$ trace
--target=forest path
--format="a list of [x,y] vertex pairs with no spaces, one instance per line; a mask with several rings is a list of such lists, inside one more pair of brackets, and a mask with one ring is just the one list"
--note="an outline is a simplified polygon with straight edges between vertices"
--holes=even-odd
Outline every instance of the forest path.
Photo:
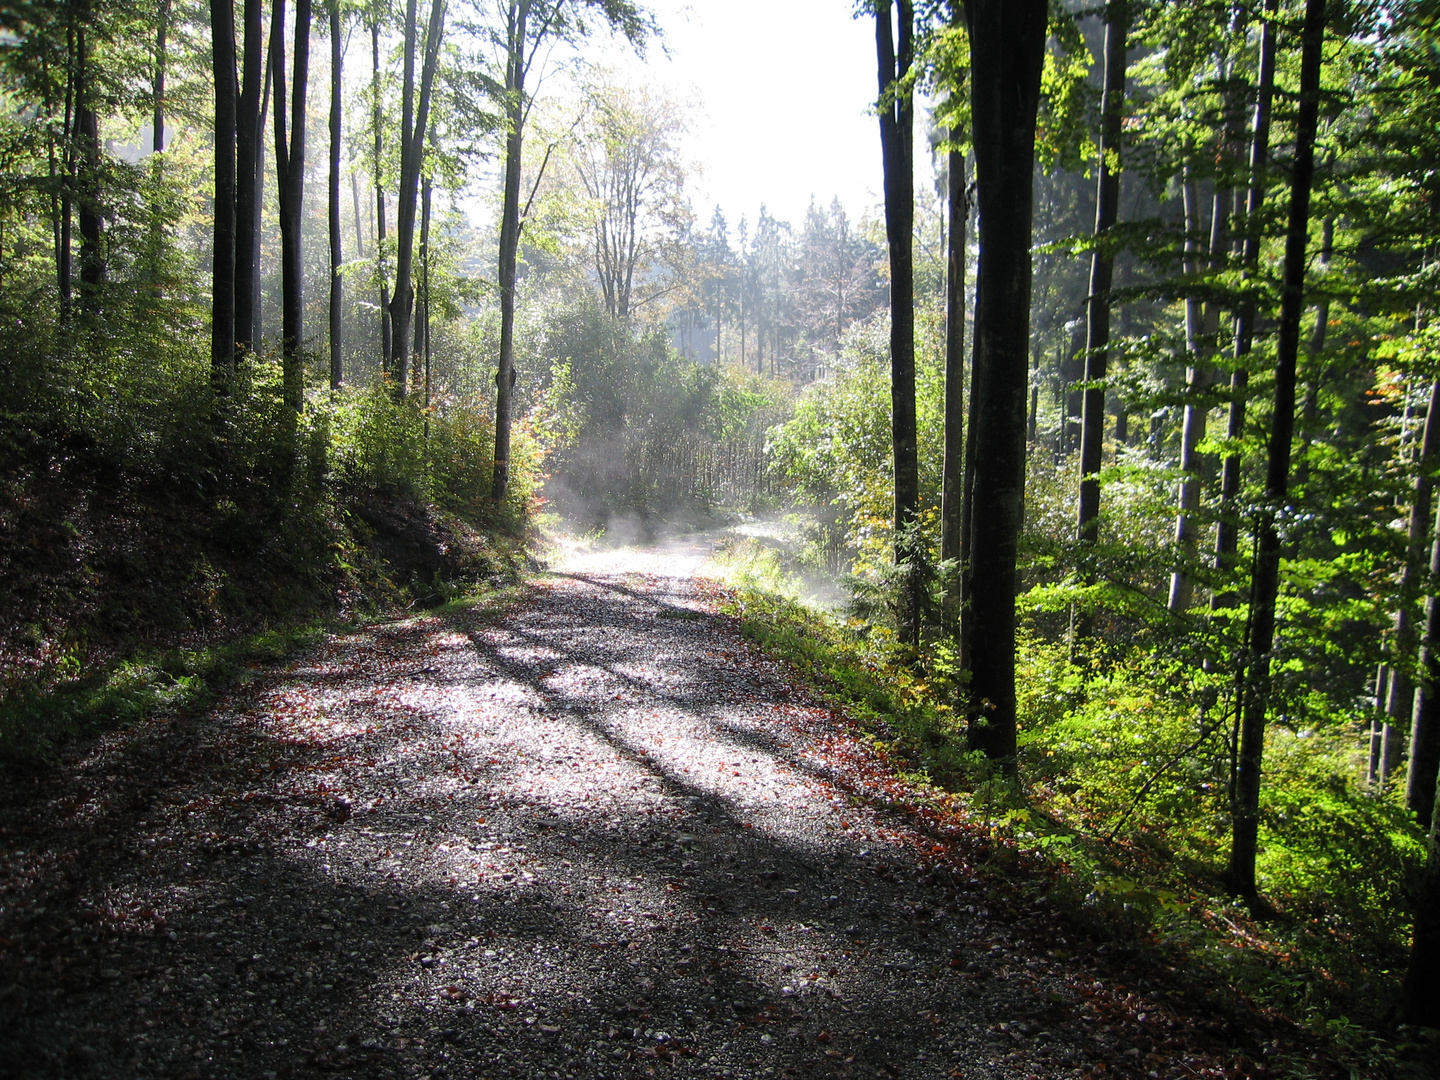
[[745,643],[690,574],[705,556],[704,540],[683,550],[638,552],[649,573],[619,572],[588,556],[534,582],[510,609],[435,613],[336,636],[284,671],[267,673],[207,715],[120,732],[77,749],[63,767],[0,805],[5,874],[0,881],[0,1075],[23,1077],[551,1077],[1077,1077],[1106,1062],[1106,1075],[1223,1076],[1218,1058],[1181,1043],[1168,1006],[1078,967],[1043,900],[995,897],[966,868],[963,836],[943,845],[904,812],[877,808],[904,788],[846,724]]

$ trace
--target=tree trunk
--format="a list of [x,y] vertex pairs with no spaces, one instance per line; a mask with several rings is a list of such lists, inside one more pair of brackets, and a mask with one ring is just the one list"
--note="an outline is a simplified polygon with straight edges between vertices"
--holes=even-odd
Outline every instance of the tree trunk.
[[329,0],[331,60],[330,84],[328,218],[330,249],[329,336],[331,390],[338,390],[343,382],[343,282],[340,268],[343,262],[343,251],[341,230],[340,167],[342,131],[342,64],[340,0]]
[[397,245],[395,287],[391,302],[392,345],[394,352],[392,366],[396,374],[396,394],[403,399],[409,386],[411,353],[409,337],[414,308],[414,290],[412,280],[415,230],[420,177],[433,82],[438,59],[445,9],[444,0],[433,0],[426,35],[417,105],[415,87],[415,52],[417,45],[417,0],[407,0],[402,118],[400,134],[401,159],[397,211]]
[[374,143],[374,185],[376,197],[377,273],[379,279],[382,369],[387,372],[391,371],[392,349],[390,302],[385,260],[386,222],[382,167],[383,141],[383,123],[380,72],[379,23],[378,14],[371,24],[372,48],[372,120]]
[[78,81],[78,33],[73,24],[67,27],[67,64],[65,100],[63,121],[64,147],[62,155],[62,180],[56,247],[56,271],[60,321],[63,325],[69,320],[72,308],[73,242],[73,207],[76,173],[73,126],[75,113],[75,94]]
[[527,25],[531,0],[511,0],[509,11],[506,74],[506,115],[509,128],[506,140],[502,211],[497,274],[501,305],[501,338],[496,380],[495,456],[491,498],[499,505],[507,498],[509,488],[513,386],[516,380],[514,360],[515,287],[520,228],[520,189],[525,111],[525,90]]
[[1380,733],[1380,753],[1372,771],[1374,780],[1383,785],[1399,762],[1399,740],[1396,730],[1404,718],[1411,718],[1413,727],[1415,687],[1404,664],[1417,650],[1414,622],[1414,610],[1419,596],[1425,562],[1427,533],[1431,530],[1431,509],[1434,470],[1440,459],[1440,380],[1432,382],[1417,461],[1411,504],[1407,524],[1407,542],[1388,650],[1391,660],[1386,666],[1384,695],[1377,703],[1384,717]]
[[[1253,279],[1259,266],[1261,213],[1264,198],[1275,68],[1275,19],[1279,0],[1265,0],[1249,163],[1249,183],[1245,209],[1245,233],[1242,252],[1242,269],[1247,279]],[[1247,297],[1240,301],[1235,320],[1234,357],[1237,363],[1230,380],[1227,437],[1233,447],[1243,436],[1249,371],[1243,366],[1252,348],[1256,312],[1254,300]],[[1237,504],[1240,488],[1240,454],[1232,449],[1222,461],[1220,503],[1216,542],[1216,568],[1222,578],[1232,571],[1238,544]],[[1212,610],[1233,607],[1238,599],[1233,591],[1221,589],[1212,598]]]
[[[1185,302],[1186,345],[1192,361],[1187,370],[1187,400],[1183,412],[1179,465],[1182,473],[1177,502],[1175,540],[1178,553],[1178,566],[1172,574],[1167,608],[1177,615],[1188,610],[1193,602],[1193,581],[1190,570],[1197,556],[1198,539],[1193,519],[1199,508],[1202,483],[1201,460],[1197,448],[1205,436],[1208,407],[1200,398],[1213,383],[1213,370],[1203,357],[1201,339],[1207,336],[1206,316],[1209,305],[1188,296]],[[1185,268],[1186,275],[1196,275],[1200,267],[1198,238],[1202,227],[1199,193],[1193,179],[1187,177],[1183,187],[1187,236]],[[1213,263],[1215,224],[1212,220],[1211,254]]]
[[[1433,477],[1440,451],[1440,380],[1432,383],[1417,460],[1412,500],[1407,525],[1407,542],[1387,655],[1400,660],[1387,663],[1385,696],[1378,703],[1384,717],[1380,732],[1380,754],[1371,769],[1371,779],[1383,785],[1398,764],[1400,749],[1397,731],[1402,720],[1409,717],[1413,727],[1415,687],[1405,663],[1416,651],[1414,611],[1420,588],[1427,534],[1430,527],[1430,506],[1433,488]],[[1417,316],[1417,330],[1423,329],[1423,316]]]
[[253,351],[259,342],[259,283],[263,170],[261,160],[263,149],[263,102],[268,84],[269,62],[263,54],[263,0],[244,0],[244,53],[236,121],[235,288],[235,337],[241,353]]
[[100,149],[97,113],[94,104],[90,73],[90,53],[86,28],[82,25],[77,31],[77,63],[74,134],[78,152],[76,198],[80,242],[79,256],[82,303],[92,309],[99,303],[95,290],[107,276],[103,247],[103,221],[100,204]]
[[252,298],[254,347],[260,348],[264,339],[262,278],[261,273],[262,233],[263,215],[259,212],[264,203],[266,180],[265,160],[266,143],[264,132],[271,102],[274,75],[271,63],[271,51],[267,49],[263,90],[257,130],[255,191],[256,225],[253,240]]
[[[944,453],[942,469],[941,558],[948,561],[960,559],[963,497],[964,405],[964,362],[966,249],[969,209],[964,152],[952,149],[949,154],[948,201],[949,224],[947,242],[945,370],[944,403]],[[959,599],[958,590],[949,600],[953,607]],[[959,133],[953,128],[949,133],[953,144]]]
[[969,746],[1013,770],[1016,750],[1015,686],[1014,682],[1016,565],[1024,482],[1033,197],[1034,136],[1047,29],[1047,4],[1042,0],[971,0],[967,5],[980,240],[970,436],[974,449],[969,492],[969,626],[967,634],[971,672],[967,710]]
[[892,27],[891,0],[878,0],[875,6],[886,224],[890,272],[892,441],[894,469],[894,562],[903,575],[898,624],[899,640],[912,647],[919,646],[921,553],[917,526],[919,495],[915,386],[913,247],[913,97],[904,82],[912,66],[914,17],[910,0],[897,0],[895,7],[897,27]]
[[165,147],[164,132],[167,55],[167,36],[170,12],[170,0],[161,0],[157,15],[154,77],[152,89],[152,153],[162,153]]
[[1128,16],[1126,0],[1107,0],[1105,13],[1104,76],[1096,219],[1087,308],[1087,332],[1080,446],[1080,477],[1077,510],[1077,537],[1081,544],[1093,546],[1097,542],[1100,493],[1099,474],[1102,458],[1107,368],[1114,255],[1109,235],[1117,222],[1120,178],[1118,166],[1124,105]]
[[237,83],[236,76],[236,49],[233,0],[210,0],[215,108],[214,158],[215,168],[214,228],[213,232],[211,378],[217,388],[223,386],[234,369],[236,334],[235,236]]
[[[1426,1028],[1440,1028],[1440,815],[1432,812],[1427,845],[1427,857],[1415,895],[1415,917],[1411,955],[1401,994],[1401,1015],[1403,1023]],[[1436,802],[1432,784],[1431,801]]]
[[1287,499],[1295,414],[1296,375],[1303,309],[1307,237],[1319,107],[1325,0],[1306,0],[1303,28],[1299,102],[1276,353],[1274,404],[1267,466],[1266,503],[1257,532],[1255,568],[1252,582],[1247,653],[1251,660],[1249,675],[1243,680],[1242,719],[1237,755],[1231,853],[1226,875],[1230,890],[1246,899],[1256,897],[1255,862],[1257,853],[1262,760],[1270,684],[1271,653],[1274,641],[1281,549],[1276,518]]
[[303,283],[302,208],[304,188],[306,108],[311,0],[296,0],[293,46],[294,70],[290,88],[291,123],[288,139],[286,133],[286,88],[283,34],[284,0],[275,0],[271,37],[275,94],[276,166],[282,248],[282,379],[284,401],[298,413],[303,407],[304,384],[303,351]]
[[[1323,292],[1315,300],[1315,319],[1308,348],[1312,363],[1301,410],[1300,451],[1294,470],[1294,485],[1302,495],[1309,482],[1309,454],[1319,420],[1319,394],[1324,368],[1323,358],[1329,324],[1330,296]],[[1333,256],[1334,238],[1334,217],[1327,217],[1322,224],[1321,250],[1319,254],[1319,269],[1322,276],[1328,273]]]
[[425,415],[425,433],[428,441],[430,423],[429,412],[431,401],[431,318],[430,273],[431,258],[430,245],[432,198],[433,185],[431,176],[426,175],[423,184],[421,217],[422,299],[420,326],[424,332],[418,335],[419,342],[418,349],[423,350],[423,384]]
[[[1420,678],[1414,698],[1406,795],[1407,805],[1423,823],[1435,816],[1437,782],[1440,778],[1440,598],[1432,592],[1426,599],[1425,624],[1418,664]],[[1431,581],[1440,580],[1440,511],[1437,511],[1430,557]]]
[[357,258],[362,259],[366,258],[365,237],[361,198],[358,176],[358,171],[351,170],[352,205],[354,214],[355,251]]

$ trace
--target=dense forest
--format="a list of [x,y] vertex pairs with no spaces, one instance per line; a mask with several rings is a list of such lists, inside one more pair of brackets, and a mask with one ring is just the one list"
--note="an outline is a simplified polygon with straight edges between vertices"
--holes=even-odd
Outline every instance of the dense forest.
[[[870,0],[859,13],[876,31],[876,157],[884,160],[884,204],[861,216],[817,199],[799,222],[697,209],[688,195],[684,104],[587,59],[598,43],[657,48],[654,17],[633,0],[241,0],[11,1],[0,6],[0,461],[0,742],[13,768],[37,767],[67,738],[198,684],[223,649],[329,614],[362,616],[446,599],[473,583],[524,573],[544,529],[641,534],[738,515],[788,515],[804,539],[786,565],[845,579],[854,601],[842,616],[752,601],[798,632],[805,663],[878,681],[896,745],[937,788],[964,793],[1006,836],[1073,869],[1078,907],[1187,946],[1365,1059],[1380,1029],[1440,1027],[1440,503],[1433,495],[1440,464],[1440,6],[1430,0],[952,0]],[[778,558],[754,543],[730,554],[752,585]]]

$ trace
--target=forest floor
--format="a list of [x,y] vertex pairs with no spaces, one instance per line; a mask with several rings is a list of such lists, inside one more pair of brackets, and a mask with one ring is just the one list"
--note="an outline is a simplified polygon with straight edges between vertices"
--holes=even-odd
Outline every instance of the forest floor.
[[338,634],[289,667],[263,670],[203,715],[154,720],[71,747],[56,768],[7,779],[0,809],[0,1072],[7,1077],[525,1077],[1225,1077],[1275,1075],[1308,1052],[1295,1028],[1205,1014],[1179,974],[1081,939],[1044,895],[1044,877],[1006,883],[980,867],[993,844],[961,826],[937,835],[885,762],[849,723],[744,641],[735,622],[714,612],[715,587],[697,578],[707,546],[686,544],[573,558],[497,606],[460,606]]

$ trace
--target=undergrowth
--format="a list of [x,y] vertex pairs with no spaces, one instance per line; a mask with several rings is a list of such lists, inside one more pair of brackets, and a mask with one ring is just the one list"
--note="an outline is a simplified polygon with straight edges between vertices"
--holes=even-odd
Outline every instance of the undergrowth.
[[[1388,1036],[1409,933],[1408,881],[1423,854],[1422,837],[1395,793],[1367,791],[1354,782],[1353,733],[1276,727],[1268,746],[1260,881],[1275,913],[1262,921],[1226,895],[1217,874],[1227,854],[1225,700],[1175,666],[1129,651],[1120,663],[1074,664],[1065,645],[1022,634],[1018,673],[1021,719],[1020,780],[1007,779],[966,749],[962,722],[952,705],[957,689],[946,648],[929,648],[917,663],[902,653],[887,630],[856,618],[821,613],[799,602],[776,553],[740,542],[720,560],[729,589],[723,602],[748,638],[787,663],[821,695],[843,708],[902,771],[924,801],[957,814],[1013,852],[1041,860],[1053,901],[1072,923],[1094,938],[1148,946],[1199,976],[1216,996],[1245,999],[1304,1025],[1355,1076],[1389,1075],[1407,1052]],[[1310,1075],[1304,1062],[1294,1062],[1294,1075]]]

